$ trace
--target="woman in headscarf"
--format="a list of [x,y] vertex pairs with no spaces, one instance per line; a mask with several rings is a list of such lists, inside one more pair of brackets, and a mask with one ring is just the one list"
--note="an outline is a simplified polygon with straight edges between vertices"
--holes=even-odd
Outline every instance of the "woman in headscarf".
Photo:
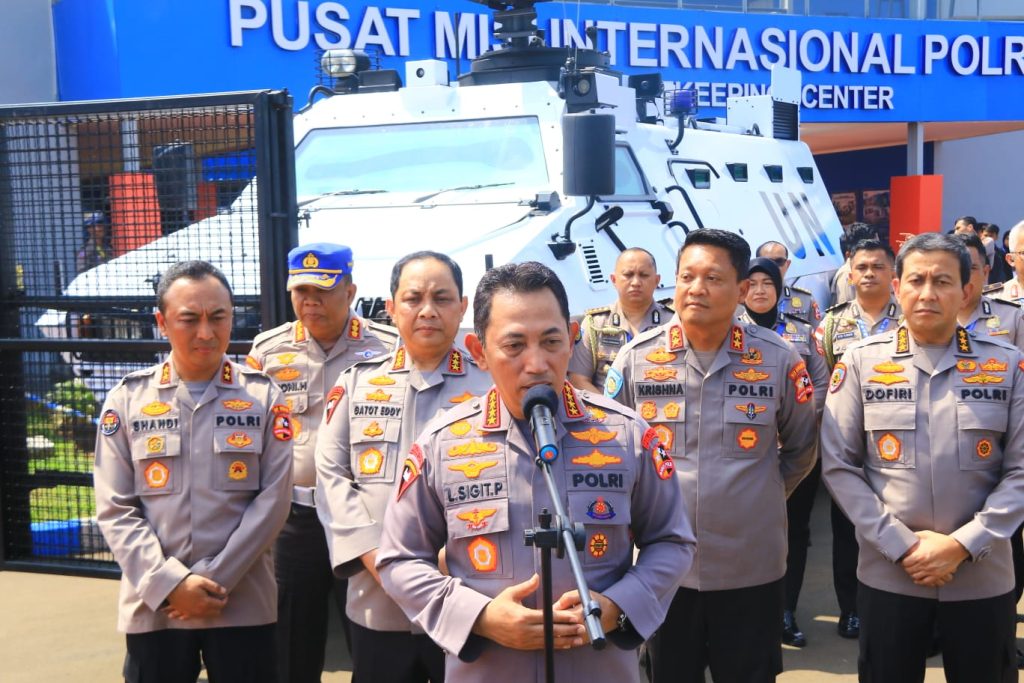
[[[814,329],[810,323],[789,313],[780,313],[778,308],[779,296],[783,289],[781,272],[774,262],[766,258],[753,258],[749,265],[749,287],[741,317],[760,326],[773,330],[793,345],[806,364],[814,386],[814,400],[819,419],[823,408],[828,378],[828,372],[821,349],[813,335]],[[807,642],[806,637],[797,624],[794,616],[803,579],[810,536],[810,516],[821,475],[820,460],[811,472],[799,485],[787,501],[788,543],[787,571],[785,577],[785,599],[782,623],[782,641],[788,645],[802,648]]]

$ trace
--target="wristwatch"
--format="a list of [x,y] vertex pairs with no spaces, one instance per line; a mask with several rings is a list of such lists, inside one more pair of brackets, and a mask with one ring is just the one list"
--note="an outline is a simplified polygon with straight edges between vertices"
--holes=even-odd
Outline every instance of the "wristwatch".
[[631,625],[624,611],[620,611],[616,624],[617,629],[624,631],[630,629]]

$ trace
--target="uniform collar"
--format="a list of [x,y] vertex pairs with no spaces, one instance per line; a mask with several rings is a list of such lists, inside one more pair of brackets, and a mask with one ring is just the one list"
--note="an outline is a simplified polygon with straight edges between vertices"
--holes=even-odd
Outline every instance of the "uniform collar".
[[[150,381],[151,386],[158,389],[176,387],[181,381],[172,363],[169,356],[157,368]],[[211,381],[217,386],[224,388],[238,388],[238,368],[225,354],[221,361],[221,368]]]
[[[514,419],[501,398],[496,387],[492,386],[483,397],[483,419],[480,430],[487,432],[503,432],[508,431]],[[586,409],[574,387],[566,381],[558,393],[559,401],[559,407],[555,417],[557,421],[563,424],[576,422],[584,419],[587,415]]]
[[[889,301],[882,314],[882,318],[898,319],[900,315],[899,305],[894,296],[890,293]],[[856,318],[860,318],[862,314],[859,304],[855,298],[849,303],[849,312],[852,317]]]
[[933,373],[938,374],[955,366],[958,358],[966,357],[972,358],[977,356],[975,344],[967,330],[962,326],[958,325],[945,353],[934,368],[930,368],[919,356],[917,352],[919,345],[914,338],[905,324],[899,326],[896,331],[892,343],[893,357],[913,358],[914,365],[924,372],[929,374]]
[[[667,309],[656,300],[652,300],[651,304],[646,311],[644,315],[644,324],[638,332],[642,332],[661,325],[665,323],[665,314]],[[625,315],[621,305],[621,301],[617,299],[610,308],[609,322],[616,327],[625,328]]]

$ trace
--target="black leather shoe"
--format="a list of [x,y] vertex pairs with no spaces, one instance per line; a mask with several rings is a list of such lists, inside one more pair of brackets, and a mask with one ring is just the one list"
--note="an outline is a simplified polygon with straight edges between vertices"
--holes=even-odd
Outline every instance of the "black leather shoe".
[[799,648],[804,647],[807,643],[806,637],[797,624],[794,615],[792,611],[785,610],[783,614],[782,643]]
[[841,637],[849,639],[855,639],[859,637],[860,625],[860,620],[856,613],[850,612],[841,614],[837,628],[838,633]]

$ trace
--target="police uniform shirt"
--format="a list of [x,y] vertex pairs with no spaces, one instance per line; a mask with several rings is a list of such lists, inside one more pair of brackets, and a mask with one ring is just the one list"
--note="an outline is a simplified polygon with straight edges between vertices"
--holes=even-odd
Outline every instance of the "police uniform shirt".
[[898,324],[902,313],[898,303],[891,294],[890,299],[878,320],[873,323],[863,316],[859,303],[855,300],[830,308],[814,333],[822,346],[826,361],[830,368],[840,359],[847,347],[856,341],[894,329]]
[[778,309],[780,314],[793,316],[805,321],[820,321],[822,317],[820,309],[811,292],[805,289],[794,286],[784,286],[778,302]]
[[[873,588],[899,594],[950,601],[979,599],[1006,594],[1014,585],[1009,538],[1024,518],[1024,362],[1020,351],[990,336],[973,337],[962,327],[934,364],[904,326],[852,346],[832,374],[822,427],[823,477],[834,497],[855,526],[860,547],[857,578]],[[898,561],[917,542],[915,531],[930,530],[953,536],[971,555],[959,566],[952,581],[940,588],[915,585]]]
[[413,366],[403,345],[387,356],[358,363],[344,371],[328,394],[316,452],[317,477],[316,501],[318,513],[327,533],[327,540],[335,575],[349,578],[347,613],[354,623],[378,631],[410,631],[410,622],[363,567],[360,556],[378,547],[385,508],[391,498],[396,478],[402,474],[402,462],[414,440],[433,417],[484,392],[490,385],[490,376],[475,365],[468,353],[453,347],[436,370],[424,373]]
[[366,360],[389,353],[394,348],[398,338],[397,329],[367,321],[350,313],[342,335],[327,353],[299,321],[290,322],[259,334],[255,339],[247,360],[251,367],[264,370],[281,388],[292,411],[294,454],[294,483],[299,486],[314,487],[316,477],[314,459],[316,432],[323,414],[324,397],[344,369],[361,360]]
[[[218,377],[207,386],[200,399],[195,402],[169,361],[128,375],[108,395],[101,418],[95,453],[95,484],[98,524],[122,571],[118,628],[130,634],[173,628],[186,629],[264,625],[276,621],[276,587],[271,548],[289,513],[292,481],[291,419],[281,391],[262,373],[231,362],[225,357]],[[170,619],[158,611],[168,595],[190,572],[209,578],[227,588],[229,599],[220,616],[210,618]]]
[[985,288],[983,293],[991,298],[1020,304],[1024,298],[1024,286],[1014,277],[1004,283]]
[[[544,680],[544,652],[512,650],[470,633],[485,604],[503,590],[540,572],[540,550],[524,545],[524,529],[535,528],[541,508],[553,509],[544,476],[535,463],[535,443],[525,423],[514,421],[494,387],[485,396],[458,407],[431,424],[406,456],[400,489],[391,494],[377,563],[385,586],[411,618],[448,653],[446,672],[449,683],[518,683]],[[636,649],[663,621],[677,582],[693,560],[694,540],[674,477],[672,459],[658,446],[656,433],[628,409],[588,392],[576,392],[567,382],[559,389],[560,405],[553,419],[561,453],[551,468],[569,519],[585,526],[585,542],[579,558],[590,589],[603,593],[620,607],[630,622],[629,629],[608,631],[609,646],[601,652],[583,646],[555,653],[556,678],[563,683],[603,681],[639,682]],[[553,596],[577,589],[568,560],[552,558]],[[437,571],[437,553],[444,546],[450,577]],[[541,610],[540,590],[523,603]],[[634,566],[634,546],[640,550]]]
[[650,422],[674,459],[689,518],[694,520],[699,551],[681,586],[704,591],[740,588],[770,583],[784,576],[787,548],[785,499],[812,468],[815,460],[816,419],[813,400],[814,388],[805,363],[791,346],[772,331],[736,321],[705,373],[687,342],[677,316],[666,325],[638,336],[619,354],[605,384],[606,395],[635,408],[642,418]]
[[[825,391],[829,378],[829,371],[824,359],[823,350],[814,335],[814,328],[807,322],[791,315],[780,314],[772,329],[783,339],[791,344],[806,364],[815,390],[814,395],[815,413],[820,417],[824,406],[825,396]],[[744,324],[755,324],[744,308],[738,317]]]
[[[616,355],[633,336],[629,329],[627,319],[621,308],[620,302],[616,301],[612,306],[598,308],[589,310],[581,323],[579,332],[569,367],[569,372],[590,378],[595,387],[601,387]],[[661,325],[672,316],[672,311],[662,303],[654,300],[644,315],[644,325],[638,332],[643,332]]]
[[973,337],[981,336],[995,337],[1019,348],[1024,344],[1024,314],[1018,304],[982,296],[975,310],[964,326]]

